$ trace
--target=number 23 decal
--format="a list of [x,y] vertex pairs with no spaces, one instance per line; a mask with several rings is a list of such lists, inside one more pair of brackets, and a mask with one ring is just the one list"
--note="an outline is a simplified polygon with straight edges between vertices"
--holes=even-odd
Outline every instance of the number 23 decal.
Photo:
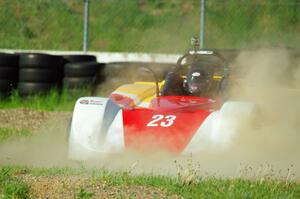
[[167,127],[172,126],[176,118],[176,116],[174,115],[165,115],[167,116],[158,114],[157,115],[153,115],[152,118],[153,120],[148,123],[147,126],[152,127],[158,127],[156,126]]

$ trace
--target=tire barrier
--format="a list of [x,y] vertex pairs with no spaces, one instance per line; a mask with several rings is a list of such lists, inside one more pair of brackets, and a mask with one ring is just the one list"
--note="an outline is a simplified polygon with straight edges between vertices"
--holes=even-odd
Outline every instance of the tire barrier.
[[90,55],[63,55],[63,57],[66,63],[73,62],[96,62],[97,60],[96,56]]
[[25,97],[38,94],[45,93],[49,91],[49,90],[53,88],[53,84],[52,83],[48,83],[32,82],[20,82],[18,83],[18,87],[19,95],[21,96],[25,96]]
[[0,53],[0,66],[12,67],[17,68],[19,64],[19,55],[15,54]]
[[63,83],[65,88],[70,89],[90,88],[94,86],[97,82],[98,83],[102,81],[98,79],[103,75],[98,74],[102,72],[105,65],[96,62],[96,57],[94,56],[84,55],[78,56],[80,55],[71,55],[67,56],[64,56],[64,59],[67,59],[68,63],[65,64],[64,69],[64,78]]
[[0,79],[0,90],[2,94],[6,94],[7,91],[8,93],[11,89],[11,84],[9,80],[4,79]]
[[95,81],[95,77],[65,77],[63,83],[64,81],[64,84],[65,88],[70,89],[75,89],[86,88],[91,86],[94,85]]
[[18,73],[19,57],[18,55],[12,54],[0,53],[0,95],[2,96],[6,96],[10,94],[13,88],[15,88],[16,85],[18,81]]
[[27,68],[26,69],[21,68],[19,71],[19,81],[22,82],[33,82],[52,83],[56,83],[58,79],[56,78],[58,74],[57,75],[57,71],[48,69]]
[[25,96],[38,94],[47,92],[53,88],[60,88],[62,83],[60,76],[63,65],[63,60],[62,56],[58,56],[45,54],[33,53],[26,54],[21,54],[20,57],[19,68],[20,66],[19,74],[19,78],[18,89],[20,96]]
[[20,60],[19,62],[20,68],[29,68],[48,69],[57,69],[62,66],[63,62],[63,60],[61,56],[52,55],[37,53],[23,53],[25,54],[20,54]]
[[[70,90],[98,85],[105,81],[106,86],[111,89],[120,85],[135,81],[140,81],[141,79],[145,81],[154,81],[154,76],[148,70],[139,70],[142,68],[149,68],[155,72],[159,80],[160,81],[164,79],[166,73],[175,63],[166,63],[132,62],[112,62],[105,64],[97,63],[97,56],[84,54],[84,55],[77,54],[65,55],[50,55],[45,53],[20,53],[16,54],[0,53],[0,95],[12,93],[10,91],[18,85],[20,95],[24,96],[47,92],[52,88],[56,87],[61,88],[63,85]],[[229,60],[233,60],[239,53],[239,50],[215,50]],[[299,51],[295,51],[294,56],[298,59],[300,55]]]
[[95,75],[101,67],[102,65],[96,62],[79,62],[77,63],[67,63],[64,68],[64,71],[65,77],[91,77],[95,76]]
[[16,78],[16,74],[18,74],[18,68],[10,67],[0,67],[0,79],[16,80],[17,80]]

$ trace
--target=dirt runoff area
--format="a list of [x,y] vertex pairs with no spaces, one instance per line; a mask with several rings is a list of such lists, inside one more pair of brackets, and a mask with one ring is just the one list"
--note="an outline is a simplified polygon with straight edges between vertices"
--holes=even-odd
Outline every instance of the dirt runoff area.
[[[67,159],[66,154],[66,132],[71,116],[71,112],[55,112],[41,111],[26,109],[2,109],[0,112],[0,128],[8,128],[17,130],[27,130],[31,132],[32,136],[20,139],[6,141],[0,144],[0,166],[13,165],[20,165],[37,167],[41,168],[62,167],[71,166],[74,164]],[[137,185],[114,185],[110,184],[104,180],[93,180],[85,176],[69,175],[36,176],[26,172],[17,174],[14,176],[26,183],[30,187],[29,194],[30,198],[180,198],[179,196],[173,195],[160,188]]]
[[104,180],[93,180],[86,177],[72,176],[54,176],[50,177],[42,176],[34,176],[30,175],[22,175],[18,177],[23,180],[22,181],[27,183],[30,186],[30,190],[29,194],[30,198],[53,198],[57,199],[64,198],[71,198],[69,199],[78,198],[142,198],[182,198],[175,195],[171,195],[164,190],[154,187],[149,187],[137,185],[111,185]]
[[55,112],[41,111],[26,109],[21,108],[19,109],[4,109],[0,110],[0,128],[12,128],[18,130],[28,130],[32,132],[34,132],[40,129],[47,121],[57,119],[62,119],[66,121],[71,117],[71,113],[65,112]]

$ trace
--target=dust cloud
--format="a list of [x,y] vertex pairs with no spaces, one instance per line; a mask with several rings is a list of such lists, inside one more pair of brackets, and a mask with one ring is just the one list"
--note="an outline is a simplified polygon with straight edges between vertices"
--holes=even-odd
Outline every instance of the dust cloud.
[[[129,168],[133,164],[135,171],[139,170],[145,172],[149,171],[160,174],[170,173],[172,175],[178,171],[178,164],[183,170],[191,165],[191,160],[194,168],[199,168],[200,174],[215,175],[222,177],[234,177],[261,178],[266,176],[281,177],[286,180],[295,179],[300,179],[300,158],[299,154],[300,148],[300,118],[300,60],[290,51],[283,49],[272,49],[268,48],[241,52],[233,62],[232,65],[233,75],[236,80],[231,89],[229,99],[233,100],[255,102],[257,110],[251,122],[245,123],[241,123],[239,131],[234,135],[228,144],[227,148],[219,150],[217,145],[215,148],[208,148],[200,153],[185,157],[175,157],[160,153],[148,155],[143,157],[128,155],[119,159],[122,164],[121,168]],[[103,163],[109,165],[114,162],[114,167],[118,168],[118,160],[108,157]]]
[[[193,169],[198,171],[200,175],[236,178],[236,177],[261,178],[266,176],[281,177],[286,180],[300,179],[300,143],[300,102],[300,60],[293,57],[293,53],[283,49],[260,49],[253,51],[244,51],[239,54],[232,64],[234,75],[237,79],[229,92],[231,100],[251,101],[257,105],[257,111],[251,123],[243,123],[238,131],[232,138],[226,149],[219,150],[208,148],[199,153],[184,157],[176,157],[162,152],[153,154],[141,155],[129,152],[125,154],[108,156],[98,161],[90,161],[79,164],[94,168],[106,168],[110,170],[130,170],[136,173],[166,174],[175,175],[180,170],[184,172]],[[39,134],[29,139],[0,144],[0,164],[21,164],[46,167],[57,166],[79,166],[75,162],[67,159],[66,122],[51,121],[43,128]],[[112,81],[105,84],[111,88],[115,87],[116,83]],[[122,72],[123,77],[127,72]],[[128,73],[132,73],[131,69]]]
[[247,51],[241,52],[233,63],[232,69],[237,71],[236,77],[241,78],[232,86],[230,99],[235,100],[250,101],[256,104],[257,110],[252,122],[241,125],[239,131],[232,139],[230,144],[226,150],[219,152],[207,151],[202,154],[197,154],[196,160],[209,170],[217,172],[221,175],[233,176],[248,175],[255,177],[259,171],[264,170],[264,174],[258,175],[266,175],[281,176],[288,173],[290,178],[300,179],[300,158],[299,154],[300,148],[300,106],[299,102],[300,96],[300,63],[291,52],[283,49],[260,49],[255,51]]
[[67,166],[73,164],[67,158],[67,135],[68,119],[70,118],[56,116],[56,118],[52,118],[45,122],[41,128],[33,132],[33,136],[20,138],[11,140],[5,142],[0,144],[0,165],[22,165],[38,167],[50,167]]

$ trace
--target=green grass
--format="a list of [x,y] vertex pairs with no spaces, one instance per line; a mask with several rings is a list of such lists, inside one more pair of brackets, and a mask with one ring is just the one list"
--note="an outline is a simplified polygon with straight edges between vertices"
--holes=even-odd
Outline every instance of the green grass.
[[87,199],[91,198],[94,194],[93,193],[88,191],[83,188],[81,188],[78,193],[77,196],[78,198],[83,199]]
[[[200,0],[194,0],[162,0],[149,0],[145,1],[135,0],[113,0],[105,1],[91,0],[89,42],[90,50],[97,51],[133,51],[179,53],[184,52],[189,45],[190,37],[199,35],[200,11]],[[298,33],[300,29],[300,7],[297,0],[276,0],[254,1],[226,0],[227,1],[211,0],[207,2],[206,17],[206,36],[205,43],[207,48],[239,48],[264,45],[278,45],[299,48],[300,40]],[[72,0],[48,0],[19,0],[17,1],[0,1],[0,24],[2,31],[0,31],[0,48],[25,49],[82,50],[84,1]]]
[[5,168],[0,168],[0,198],[3,199],[24,199],[29,198],[29,186],[25,183],[21,181],[12,175],[11,169],[4,167]]
[[74,107],[76,100],[80,97],[85,96],[89,96],[91,95],[90,91],[86,90],[69,91],[65,90],[63,91],[53,90],[45,94],[41,95],[37,95],[31,96],[26,98],[19,96],[17,91],[15,91],[8,97],[0,99],[0,109],[23,108],[27,108],[36,110],[55,111],[72,111]]
[[[185,198],[300,198],[300,184],[296,182],[288,182],[276,179],[264,181],[260,179],[251,180],[241,179],[218,179],[213,177],[207,178],[203,178],[199,177],[195,178],[191,181],[187,181],[185,177],[175,177],[159,175],[132,175],[130,171],[124,172],[111,172],[101,169],[89,169],[81,168],[77,169],[71,168],[58,168],[44,169],[17,167],[2,167],[1,172],[1,176],[6,175],[10,176],[14,173],[21,173],[31,174],[35,176],[72,175],[88,177],[93,183],[101,182],[105,182],[107,187],[122,186],[129,186],[134,185],[138,186],[155,187],[166,190],[170,194],[174,194],[182,196]],[[78,192],[77,196],[80,198],[87,198],[91,197],[93,193],[89,192],[83,187]],[[23,188],[23,193],[27,189]]]

